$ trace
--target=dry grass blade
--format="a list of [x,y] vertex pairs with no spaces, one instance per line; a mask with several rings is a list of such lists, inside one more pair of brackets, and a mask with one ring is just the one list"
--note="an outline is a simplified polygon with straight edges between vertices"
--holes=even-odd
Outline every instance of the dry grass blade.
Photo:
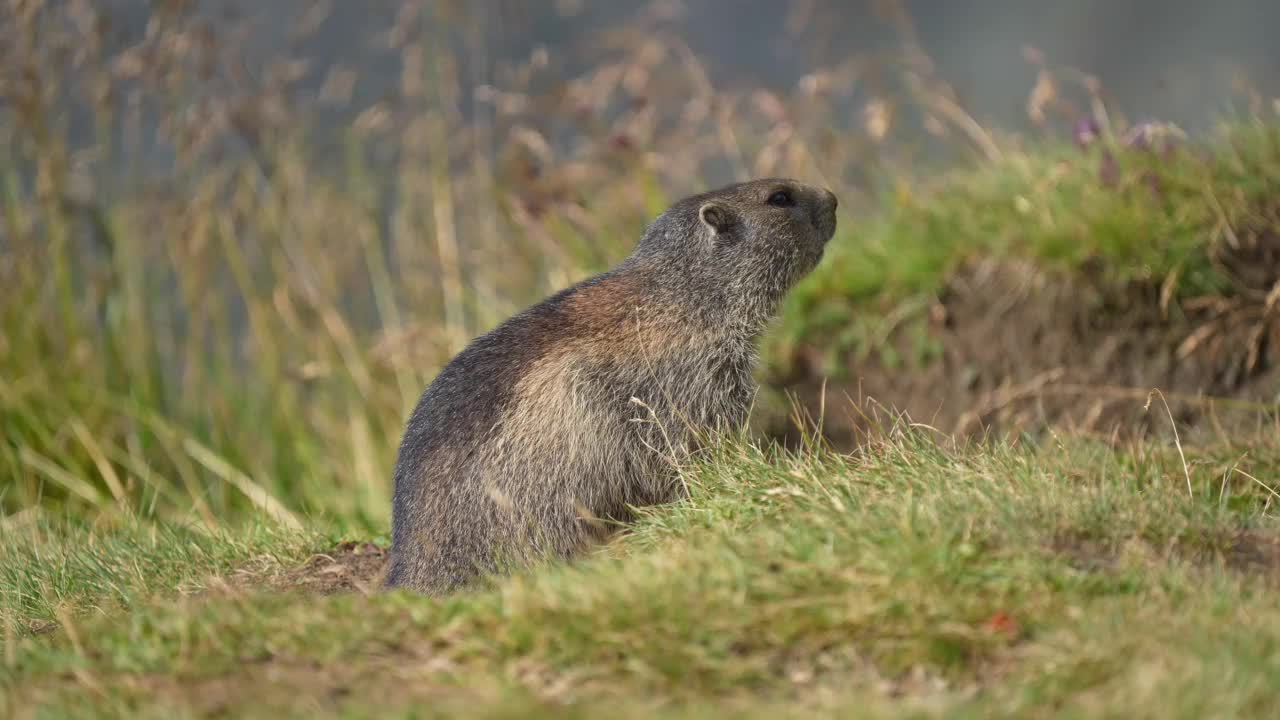
[[112,464],[107,458],[102,448],[82,420],[77,418],[71,422],[71,429],[90,456],[95,466],[116,502],[122,508],[127,509],[127,499],[124,487]]
[[88,482],[66,470],[29,447],[23,446],[18,451],[19,458],[23,464],[38,472],[43,476],[86,501],[93,507],[99,507],[103,504],[104,500],[97,488]]
[[1152,397],[1159,397],[1166,412],[1174,437],[1175,445],[1184,471],[1184,475],[1189,498],[1194,498],[1194,496],[1189,468],[1178,431],[1176,422],[1162,392],[1157,389],[1153,389],[1148,396],[1147,403],[1144,410],[1149,408]]
[[295,515],[261,486],[208,448],[191,438],[185,438],[182,444],[187,453],[197,462],[224,481],[229,483],[238,490],[257,507],[269,516],[294,530],[301,530],[302,524]]

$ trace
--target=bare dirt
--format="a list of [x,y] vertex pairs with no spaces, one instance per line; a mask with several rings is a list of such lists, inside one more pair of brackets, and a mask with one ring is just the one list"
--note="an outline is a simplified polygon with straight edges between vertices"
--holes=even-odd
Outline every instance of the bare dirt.
[[1111,542],[1070,534],[1060,534],[1053,538],[1047,550],[1078,570],[1086,572],[1112,572],[1121,554],[1127,551],[1137,551],[1145,554],[1179,559],[1210,571],[1220,568],[1245,576],[1260,579],[1272,585],[1280,585],[1280,537],[1270,533],[1243,529],[1201,538],[1182,538],[1165,547],[1156,547],[1141,539],[1135,538],[1125,542]]
[[[825,377],[820,368],[824,348],[802,345],[790,360],[790,368],[765,381],[774,389],[789,393],[815,419],[822,412],[822,434],[841,450],[856,446],[861,432],[870,424],[857,410],[870,402],[951,435],[1005,434],[1056,428],[1113,437],[1171,428],[1170,415],[1180,428],[1200,428],[1220,432],[1233,424],[1256,422],[1280,402],[1280,237],[1254,238],[1265,247],[1223,257],[1220,264],[1237,282],[1233,294],[1174,302],[1164,281],[1131,282],[1127,288],[1105,288],[1088,270],[1082,276],[1055,277],[1026,263],[986,260],[972,263],[955,274],[917,322],[923,324],[923,332],[940,354],[927,362],[914,362],[920,356],[920,325],[909,327],[906,323],[888,333],[886,344],[907,360],[898,366],[884,362],[878,353],[844,356],[842,378]],[[762,430],[792,447],[801,439],[795,424],[781,416],[762,422]]]
[[328,550],[314,555],[301,565],[272,577],[268,584],[272,589],[287,590],[298,590],[323,595],[355,591],[369,593],[380,587],[387,565],[387,551],[373,543],[346,541]]
[[1231,569],[1244,574],[1263,575],[1280,582],[1280,537],[1254,532],[1245,531],[1231,539],[1224,554],[1225,564]]

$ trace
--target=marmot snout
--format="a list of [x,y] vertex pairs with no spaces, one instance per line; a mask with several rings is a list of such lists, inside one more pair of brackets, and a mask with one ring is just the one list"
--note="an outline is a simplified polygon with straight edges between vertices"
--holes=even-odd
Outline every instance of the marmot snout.
[[837,199],[830,191],[785,179],[766,179],[733,185],[677,202],[650,225],[632,253],[616,267],[547,298],[479,338],[449,362],[425,391],[407,423],[396,464],[393,509],[393,545],[387,583],[439,595],[468,584],[479,576],[548,556],[568,558],[602,539],[636,507],[671,501],[681,493],[676,468],[704,432],[741,429],[754,393],[755,342],[788,290],[816,265],[835,230]]

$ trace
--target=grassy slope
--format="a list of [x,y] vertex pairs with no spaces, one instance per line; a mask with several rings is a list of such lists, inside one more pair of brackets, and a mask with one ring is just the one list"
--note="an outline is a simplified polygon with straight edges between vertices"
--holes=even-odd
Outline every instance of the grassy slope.
[[924,306],[922,300],[937,292],[962,261],[993,256],[1029,260],[1050,273],[1077,273],[1090,263],[1102,287],[1119,287],[1130,280],[1164,283],[1171,299],[1238,292],[1213,256],[1227,233],[1273,232],[1278,222],[1275,197],[1280,189],[1280,125],[1259,120],[1226,125],[1211,144],[1196,146],[1165,139],[1153,143],[1154,149],[1128,146],[1118,140],[1101,141],[1083,150],[1070,147],[1040,148],[1030,152],[1010,150],[1003,160],[951,173],[923,186],[888,197],[879,213],[844,225],[826,260],[789,298],[773,350],[782,350],[807,338],[830,350],[872,350],[870,339],[879,337],[876,324]]
[[[419,702],[425,708],[516,713],[535,700],[553,717],[566,702],[585,714],[644,715],[659,708],[673,717],[718,709],[802,716],[817,708],[896,715],[907,709],[974,717],[1037,712],[1162,718],[1261,713],[1280,704],[1280,611],[1274,603],[1280,526],[1269,511],[1272,494],[1232,467],[1266,478],[1280,468],[1280,448],[1261,441],[1243,449],[1190,450],[1188,471],[1172,448],[1135,448],[1123,453],[1088,444],[945,449],[912,435],[899,435],[858,459],[814,454],[770,458],[748,447],[732,446],[690,473],[691,501],[653,512],[626,538],[580,566],[543,569],[443,603],[404,595],[312,597],[248,592],[199,599],[143,599],[151,592],[225,569],[231,556],[301,560],[307,544],[285,533],[237,543],[230,550],[138,552],[154,571],[120,573],[80,564],[52,563],[5,543],[5,565],[27,585],[60,584],[80,610],[113,596],[129,603],[124,613],[73,615],[69,629],[7,641],[0,714],[40,706],[53,717],[95,704],[94,714],[169,716],[174,702],[191,713],[304,711],[362,717]],[[103,538],[104,559],[136,553],[137,537]],[[31,618],[48,614],[48,607],[26,600],[17,609]],[[128,590],[102,590],[105,576]]]

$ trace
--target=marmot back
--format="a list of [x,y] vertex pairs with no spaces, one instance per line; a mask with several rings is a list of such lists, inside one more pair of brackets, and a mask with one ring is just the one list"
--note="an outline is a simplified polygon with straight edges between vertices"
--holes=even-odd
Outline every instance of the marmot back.
[[741,428],[754,394],[755,343],[786,292],[816,265],[835,228],[836,197],[828,191],[784,179],[767,179],[734,185],[677,202],[654,221],[629,257],[611,270],[562,291],[510,319],[478,339],[449,362],[425,391],[408,421],[395,469],[391,561],[386,584],[442,595],[487,574],[549,556],[567,558],[607,536],[611,527],[630,518],[628,508],[668,502],[681,492],[674,463],[686,455],[699,432]]

